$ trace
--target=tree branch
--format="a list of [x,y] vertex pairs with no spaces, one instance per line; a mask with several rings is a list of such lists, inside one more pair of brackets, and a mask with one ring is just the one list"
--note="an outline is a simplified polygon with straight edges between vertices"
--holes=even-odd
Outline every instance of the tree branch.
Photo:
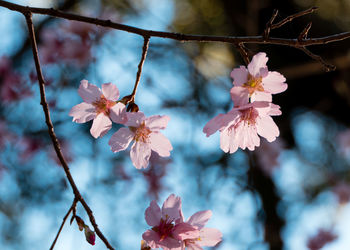
[[308,9],[297,13],[289,16],[279,22],[275,24],[271,25],[271,29],[275,29],[279,28],[289,22],[290,22],[296,18],[312,13],[318,9],[318,7],[312,7]]
[[33,56],[37,73],[38,80],[41,100],[40,104],[42,105],[45,117],[46,124],[48,128],[48,132],[52,141],[55,151],[64,170],[67,178],[73,190],[74,195],[77,200],[81,203],[88,215],[91,223],[95,229],[96,233],[105,244],[108,249],[114,249],[107,240],[99,229],[92,212],[90,208],[85,201],[81,195],[72,177],[67,163],[61,151],[59,143],[54,130],[50,116],[49,106],[46,100],[45,89],[45,81],[42,72],[39,59],[37,46],[35,36],[34,28],[32,20],[32,13],[29,11],[25,11],[21,13],[23,13],[26,19],[27,24],[32,47]]
[[68,217],[71,212],[75,210],[76,205],[77,201],[77,199],[75,198],[70,208],[64,217],[62,223],[54,240],[50,248],[50,250],[52,250],[54,247],[59,236]]

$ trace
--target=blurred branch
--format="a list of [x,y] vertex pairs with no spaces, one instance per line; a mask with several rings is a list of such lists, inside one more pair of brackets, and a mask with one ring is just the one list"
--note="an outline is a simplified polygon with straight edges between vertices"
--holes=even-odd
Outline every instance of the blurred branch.
[[77,199],[75,197],[74,200],[70,208],[64,217],[62,223],[56,236],[50,248],[50,250],[52,250],[53,249],[60,234],[67,219],[69,215],[72,211],[75,211],[75,208],[77,203]]
[[31,40],[33,56],[37,73],[38,80],[41,100],[40,104],[42,105],[45,115],[45,119],[49,134],[51,139],[58,158],[65,172],[67,178],[73,190],[74,195],[77,200],[81,203],[88,215],[91,223],[95,229],[96,233],[105,244],[108,249],[114,249],[107,240],[99,229],[94,217],[92,211],[81,195],[78,189],[70,172],[69,167],[61,151],[59,143],[54,130],[50,116],[49,106],[46,100],[45,89],[45,81],[42,72],[39,59],[37,46],[32,18],[32,13],[29,11],[24,11],[23,14],[25,16],[28,28],[30,40]]
[[[11,10],[23,13],[23,14],[28,12],[46,15],[93,24],[133,33],[145,37],[157,37],[176,40],[184,42],[192,41],[203,42],[219,42],[230,43],[235,45],[248,43],[253,44],[265,44],[284,45],[300,49],[313,45],[320,45],[339,41],[350,38],[350,32],[345,32],[320,38],[298,39],[290,39],[267,37],[265,35],[255,36],[236,37],[230,36],[218,36],[196,35],[190,35],[178,33],[148,30],[113,22],[109,20],[105,20],[67,13],[51,8],[40,8],[28,7],[11,3],[9,2],[0,0],[0,5]],[[272,17],[269,22],[268,29],[275,29],[280,27],[296,18],[314,12],[317,8],[313,7],[309,9],[292,15],[284,19],[276,24],[272,24],[275,18]],[[328,67],[327,64],[323,64],[327,67],[327,70],[334,70],[334,66]],[[309,53],[307,53],[311,58],[316,59],[317,57],[313,56]],[[269,35],[269,30],[264,33]]]

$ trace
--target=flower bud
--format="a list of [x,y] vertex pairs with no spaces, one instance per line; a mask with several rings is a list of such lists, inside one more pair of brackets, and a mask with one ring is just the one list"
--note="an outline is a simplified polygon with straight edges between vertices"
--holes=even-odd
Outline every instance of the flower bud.
[[95,232],[90,230],[90,228],[89,227],[85,225],[85,235],[87,242],[91,244],[91,245],[95,245]]
[[85,225],[84,221],[78,216],[75,216],[76,221],[78,225],[80,231],[82,231],[84,229]]

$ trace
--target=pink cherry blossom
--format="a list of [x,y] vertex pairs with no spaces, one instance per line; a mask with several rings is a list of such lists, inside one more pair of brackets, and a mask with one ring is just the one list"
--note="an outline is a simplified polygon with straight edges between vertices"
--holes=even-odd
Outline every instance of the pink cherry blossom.
[[69,115],[73,117],[73,122],[84,123],[88,121],[93,120],[92,126],[90,130],[91,135],[95,138],[102,137],[111,129],[112,125],[112,121],[114,122],[123,124],[126,120],[125,109],[125,105],[117,101],[119,97],[119,91],[117,87],[111,83],[102,84],[102,90],[95,85],[90,83],[86,80],[82,80],[79,88],[78,92],[84,101],[81,103],[75,106],[70,110]]
[[121,128],[115,133],[112,136],[109,142],[112,152],[118,152],[126,149],[132,141],[135,141],[131,147],[130,156],[134,166],[138,169],[145,168],[148,166],[149,160],[151,155],[151,151],[155,151],[159,156],[164,157],[170,156],[170,152],[173,148],[169,140],[164,135],[160,133],[160,129],[165,129],[170,118],[167,116],[154,115],[147,118],[145,116],[142,112],[127,112],[127,121],[124,125],[129,126]]
[[220,132],[220,146],[223,151],[226,152],[234,153],[239,147],[243,149],[247,148],[253,151],[255,147],[260,145],[260,139],[258,135],[266,138],[270,142],[274,141],[279,134],[279,130],[277,126],[274,122],[271,116],[276,115],[281,115],[280,106],[267,102],[254,102],[252,103],[246,104],[239,107],[235,107],[226,114],[220,114],[209,121],[202,130],[208,137],[219,130]]
[[350,201],[350,185],[347,183],[343,181],[339,181],[332,189],[333,193],[336,195],[340,204],[344,204]]
[[182,218],[181,205],[181,199],[173,194],[171,194],[166,200],[163,204],[162,209],[158,206],[155,200],[151,202],[149,207],[145,210],[145,219],[148,225],[152,227],[151,229],[146,231],[142,236],[147,245],[152,248],[163,248],[164,250],[171,249],[181,249],[182,241],[188,238],[199,238],[199,232],[196,227],[191,225],[187,223],[182,222],[176,223]]
[[307,247],[311,250],[318,250],[322,249],[325,245],[331,242],[332,242],[338,238],[338,236],[333,233],[332,230],[319,229],[318,233],[309,239],[307,243]]
[[285,144],[283,140],[279,138],[277,138],[274,142],[270,143],[269,144],[266,140],[262,140],[260,147],[256,149],[258,165],[263,171],[267,176],[270,176],[273,172],[279,165],[279,161],[278,160],[279,156],[283,149]]
[[274,71],[268,71],[266,64],[268,60],[265,53],[261,52],[253,57],[251,62],[248,65],[248,69],[244,66],[234,69],[231,73],[231,77],[234,79],[233,84],[234,86],[231,90],[231,96],[234,102],[235,102],[234,106],[239,106],[248,103],[250,97],[251,102],[258,101],[265,101],[272,102],[272,94],[281,93],[287,89],[287,85],[284,80],[286,80],[284,76],[278,72]]
[[185,222],[195,227],[199,230],[199,237],[193,238],[188,238],[183,241],[183,245],[189,250],[202,250],[204,245],[205,246],[212,247],[216,245],[220,242],[222,237],[222,233],[218,230],[213,228],[206,228],[204,227],[212,215],[212,214],[211,210],[207,210],[205,211],[201,211],[194,214]]

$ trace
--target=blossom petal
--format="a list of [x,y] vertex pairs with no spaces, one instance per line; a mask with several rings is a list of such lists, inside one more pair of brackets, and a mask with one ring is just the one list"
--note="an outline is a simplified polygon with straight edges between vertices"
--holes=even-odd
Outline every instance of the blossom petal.
[[214,246],[219,243],[222,239],[222,234],[219,230],[212,228],[204,228],[200,230],[200,240],[195,242],[197,243],[196,244],[200,246],[207,246],[211,247]]
[[145,120],[145,114],[144,116],[143,112],[127,112],[126,114],[127,118],[127,122],[123,125],[128,126],[135,127],[139,127],[141,123]]
[[133,139],[134,137],[134,133],[129,129],[125,127],[122,127],[124,128],[120,128],[116,133],[114,133],[108,143],[111,147],[111,150],[114,152],[118,152],[124,150],[128,147],[130,143]]
[[91,135],[95,138],[102,137],[111,129],[112,125],[111,119],[102,113],[100,113],[93,121],[92,127],[91,127],[90,131]]
[[248,70],[251,75],[255,77],[259,77],[262,68],[266,68],[267,67],[266,64],[268,60],[267,56],[266,58],[266,53],[261,52],[253,56],[252,60],[249,64],[248,66]]
[[235,107],[247,104],[248,102],[249,104],[249,91],[247,88],[243,87],[233,87],[230,92],[232,100],[233,100],[234,104]]
[[160,239],[159,234],[152,230],[147,230],[147,231],[143,233],[142,238],[146,241],[147,245],[153,249],[158,247],[157,242],[159,242]]
[[116,123],[123,124],[125,124],[127,120],[126,109],[124,104],[119,102],[118,102],[110,108],[110,113],[109,115],[112,121]]
[[238,115],[238,112],[230,112],[227,114],[220,114],[215,117],[212,119],[204,126],[203,131],[206,135],[208,137],[213,134],[218,130],[221,130],[228,126]]
[[240,68],[235,68],[231,73],[231,77],[234,79],[233,84],[235,86],[241,86],[248,81],[248,71],[246,67],[244,66],[240,66]]
[[197,238],[201,235],[199,235],[199,230],[195,227],[194,226],[189,224],[190,223],[178,223],[180,224],[176,224],[173,230],[172,234],[175,239],[181,240]]
[[274,71],[272,72],[268,72],[267,76],[263,78],[262,79],[263,88],[267,91],[273,94],[281,93],[282,92],[286,90],[288,86],[285,82],[286,80],[286,78],[281,74],[278,72]]
[[76,105],[70,110],[69,115],[73,117],[73,122],[82,123],[84,123],[93,119],[96,117],[96,113],[95,108],[92,104],[88,104],[88,103],[83,102],[77,105]]
[[144,143],[140,141],[137,141],[132,145],[130,153],[130,156],[134,166],[138,169],[145,168],[148,166],[150,155],[151,157],[151,148],[149,144],[148,143]]
[[274,141],[279,134],[279,130],[277,126],[273,120],[270,116],[262,116],[264,117],[259,117],[256,119],[256,123],[257,131],[260,136],[264,137],[270,142]]
[[150,204],[150,206],[146,209],[145,214],[145,219],[148,225],[154,227],[154,226],[158,226],[160,222],[161,218],[161,212],[160,208],[154,199]]
[[202,250],[204,249],[196,244],[191,244],[187,246],[187,250]]
[[102,93],[105,97],[108,100],[113,101],[117,101],[120,95],[117,86],[112,83],[104,83],[106,84],[102,84]]
[[102,93],[101,91],[96,85],[88,83],[88,81],[86,80],[82,80],[78,90],[79,95],[81,96],[84,101],[85,102],[90,104],[100,99]]
[[170,119],[170,117],[165,115],[163,116],[158,115],[155,115],[151,116],[146,119],[145,120],[145,125],[153,131],[158,131],[162,129],[165,129]]
[[188,219],[187,223],[191,224],[191,225],[195,226],[199,229],[202,229],[211,217],[212,215],[212,211],[210,210],[206,210],[204,211],[200,211],[194,214]]
[[230,130],[227,128],[223,130],[220,133],[220,147],[226,154],[230,149],[230,139],[231,135],[230,137],[231,130]]
[[151,148],[151,149],[159,154],[159,156],[163,157],[167,157],[170,156],[170,152],[173,148],[169,140],[164,135],[159,132],[154,132],[150,134]]
[[181,209],[181,198],[172,194],[166,199],[167,200],[163,203],[162,210],[162,218],[166,218],[166,217],[170,220],[175,220],[180,218],[181,217],[180,213]]
[[263,101],[272,102],[272,97],[271,93],[269,93],[261,91],[256,91],[252,94],[251,99],[252,102],[259,101]]

